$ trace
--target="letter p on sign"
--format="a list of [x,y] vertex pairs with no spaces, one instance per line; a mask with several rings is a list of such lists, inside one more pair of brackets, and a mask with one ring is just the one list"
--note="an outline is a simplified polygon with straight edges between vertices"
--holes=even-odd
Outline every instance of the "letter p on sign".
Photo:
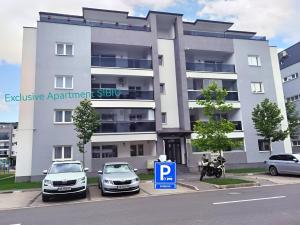
[[164,180],[164,176],[169,175],[171,171],[171,170],[170,166],[166,165],[161,165],[160,170],[160,180]]

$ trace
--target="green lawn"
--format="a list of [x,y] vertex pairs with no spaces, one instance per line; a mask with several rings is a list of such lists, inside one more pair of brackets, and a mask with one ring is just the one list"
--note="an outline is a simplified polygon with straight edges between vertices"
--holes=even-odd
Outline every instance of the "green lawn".
[[227,168],[226,173],[261,173],[266,172],[266,169],[264,168],[241,168],[237,169],[228,169]]
[[154,173],[152,172],[150,173],[142,173],[138,174],[139,178],[142,180],[153,180],[154,178]]
[[98,177],[88,177],[87,179],[87,183],[90,184],[97,184],[98,182]]
[[211,178],[209,179],[204,179],[203,181],[207,183],[218,185],[225,185],[236,184],[249,183],[253,183],[253,181],[249,181],[240,179],[230,178]]
[[26,189],[37,188],[41,188],[41,182],[29,182],[15,183],[15,177],[12,177],[7,179],[1,180],[0,181],[0,191],[5,190],[9,190]]
[[14,173],[5,173],[5,174],[1,172],[0,173],[0,179],[12,176],[14,176]]

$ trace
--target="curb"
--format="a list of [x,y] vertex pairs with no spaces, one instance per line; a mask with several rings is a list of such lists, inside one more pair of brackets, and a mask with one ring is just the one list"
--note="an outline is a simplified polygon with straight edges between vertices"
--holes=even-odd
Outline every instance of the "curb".
[[191,189],[195,191],[199,191],[198,187],[197,187],[193,185],[188,184],[180,182],[177,182],[178,185]]
[[234,188],[245,187],[249,187],[260,186],[260,183],[258,182],[255,182],[251,183],[247,183],[237,184],[221,185],[215,185],[213,186],[219,189],[225,189]]

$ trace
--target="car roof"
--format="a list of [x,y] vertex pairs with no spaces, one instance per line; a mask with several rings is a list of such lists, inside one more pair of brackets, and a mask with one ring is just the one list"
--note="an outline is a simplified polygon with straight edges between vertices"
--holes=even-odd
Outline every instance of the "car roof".
[[74,164],[81,164],[81,162],[77,160],[76,161],[74,160],[72,161],[54,161],[53,164],[64,164],[68,163],[72,164],[76,163]]
[[128,165],[128,163],[126,162],[108,162],[104,164],[105,166],[110,165],[117,165],[124,164]]

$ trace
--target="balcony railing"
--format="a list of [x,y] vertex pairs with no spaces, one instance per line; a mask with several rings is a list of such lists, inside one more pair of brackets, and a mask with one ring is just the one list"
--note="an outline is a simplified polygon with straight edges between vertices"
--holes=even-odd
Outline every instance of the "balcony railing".
[[113,92],[113,94],[105,94],[105,91],[102,91],[105,89],[92,88],[92,99],[132,99],[149,100],[153,100],[154,98],[154,92],[152,91],[147,91],[129,90],[119,90],[115,89]]
[[[235,131],[242,131],[242,125],[241,121],[232,121],[230,122],[234,123],[235,127]],[[194,126],[196,122],[197,121],[191,121],[191,129],[192,131]]]
[[108,133],[127,132],[148,132],[155,131],[155,121],[153,120],[146,120],[148,121],[142,120],[144,121],[101,121],[101,124],[96,131],[96,133]]
[[130,68],[137,68],[148,69],[152,69],[152,60],[144,59],[138,59],[122,58],[110,57],[92,56],[91,59],[91,65],[97,67],[111,67]]
[[[189,90],[188,93],[188,100],[204,100],[204,96],[200,93],[200,90]],[[240,100],[238,98],[238,91],[229,91],[228,90],[227,95],[225,98],[226,101],[236,101]],[[213,99],[215,99],[214,97]]]
[[209,32],[190,30],[184,30],[184,35],[200,36],[209,37],[225,38],[234,39],[240,39],[253,40],[262,41],[266,41],[266,37],[264,36],[248,36],[237,34],[230,33],[216,32]]
[[186,70],[191,71],[197,71],[214,72],[222,72],[231,73],[235,73],[235,66],[230,64],[214,63],[193,63],[187,62],[186,65]]

